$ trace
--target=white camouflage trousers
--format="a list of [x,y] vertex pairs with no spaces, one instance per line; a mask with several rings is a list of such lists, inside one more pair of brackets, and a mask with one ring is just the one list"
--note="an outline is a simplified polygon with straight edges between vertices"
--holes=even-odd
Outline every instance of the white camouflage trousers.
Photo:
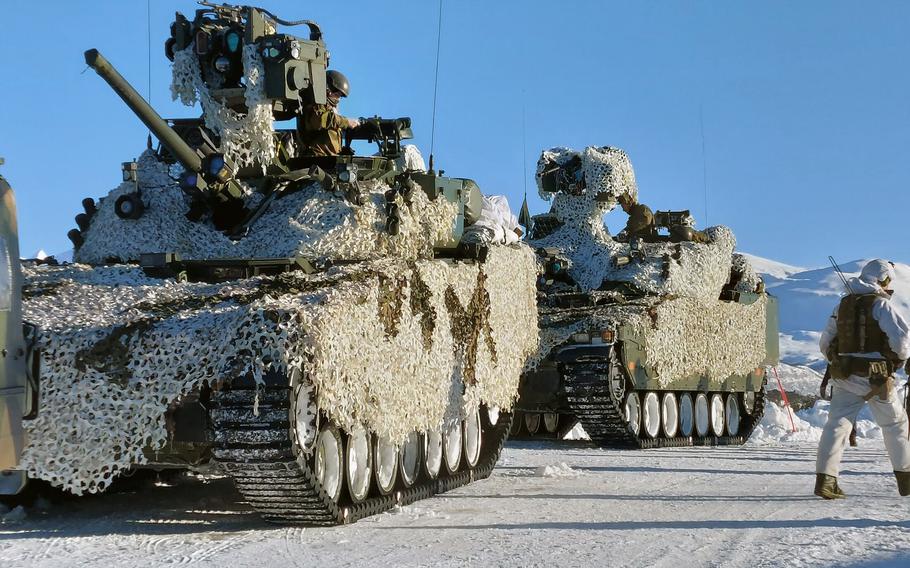
[[[868,379],[854,375],[844,380],[833,380],[832,395],[828,419],[819,442],[816,472],[837,477],[846,442],[858,413],[866,402],[863,397],[870,391]],[[877,395],[868,400],[874,420],[881,428],[885,446],[895,471],[910,471],[910,440],[908,440],[908,418],[903,406],[903,400],[897,395],[897,389],[892,388],[888,400],[883,401]]]

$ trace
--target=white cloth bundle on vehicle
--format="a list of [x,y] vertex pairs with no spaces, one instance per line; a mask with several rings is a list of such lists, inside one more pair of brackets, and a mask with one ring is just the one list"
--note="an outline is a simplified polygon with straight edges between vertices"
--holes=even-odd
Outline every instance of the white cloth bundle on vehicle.
[[464,241],[469,242],[476,242],[484,244],[512,244],[520,241],[520,234],[515,230],[519,228],[517,217],[512,213],[506,197],[501,195],[482,196],[482,206],[480,216],[475,223],[465,228]]

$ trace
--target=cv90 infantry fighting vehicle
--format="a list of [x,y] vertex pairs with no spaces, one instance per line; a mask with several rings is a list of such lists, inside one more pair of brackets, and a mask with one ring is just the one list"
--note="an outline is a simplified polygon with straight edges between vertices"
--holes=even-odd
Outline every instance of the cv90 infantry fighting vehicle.
[[658,229],[650,238],[612,238],[602,220],[624,193],[637,201],[637,188],[631,164],[622,149],[590,146],[580,153],[560,147],[543,153],[538,163],[537,181],[542,197],[553,200],[551,212],[535,217],[530,242],[537,250],[541,267],[538,289],[541,336],[539,353],[523,379],[519,407],[524,415],[513,420],[513,435],[560,435],[579,421],[596,445],[611,447],[651,447],[702,444],[739,444],[746,440],[762,415],[765,366],[778,363],[777,305],[743,256],[734,252],[735,240],[731,230],[721,226],[695,232],[689,212],[658,212],[655,216]]
[[[296,131],[275,129],[275,121],[294,117],[302,105],[325,102],[328,53],[319,28],[314,22],[286,22],[260,8],[204,4],[192,20],[177,14],[165,51],[174,62],[172,92],[186,103],[201,102],[202,118],[164,121],[95,49],[85,58],[158,138],[160,146],[123,165],[123,183],[98,201],[88,198],[72,232],[75,264],[27,268],[25,313],[39,326],[36,339],[42,355],[42,412],[32,426],[22,462],[27,474],[77,494],[103,491],[119,473],[137,468],[215,469],[231,476],[244,499],[270,521],[319,525],[348,522],[488,476],[507,434],[521,370],[536,349],[535,258],[529,246],[463,246],[461,236],[477,217],[478,188],[471,181],[425,171],[417,149],[400,144],[410,136],[410,119],[367,119],[346,134],[347,142],[378,143],[379,154],[310,158],[300,151]],[[307,25],[306,38],[278,32],[278,26]]]
[[[19,259],[18,235],[16,207],[13,190],[5,179],[0,174],[0,335],[0,422],[0,493],[15,494],[24,487],[25,479],[23,472],[15,470],[25,443],[23,421],[35,418],[37,414],[38,402],[37,374],[29,367],[31,353],[26,344],[22,316],[22,300],[21,296],[22,276]],[[0,166],[4,160],[0,158]]]

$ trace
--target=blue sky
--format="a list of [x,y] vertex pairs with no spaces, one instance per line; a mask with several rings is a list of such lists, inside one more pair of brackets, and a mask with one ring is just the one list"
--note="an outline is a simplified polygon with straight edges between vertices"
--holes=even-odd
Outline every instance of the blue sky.
[[[451,175],[474,178],[486,193],[506,194],[517,211],[526,183],[532,212],[544,212],[548,205],[537,197],[532,176],[539,150],[553,146],[613,145],[624,148],[633,160],[642,200],[656,209],[691,209],[699,224],[726,224],[735,230],[741,250],[798,265],[821,266],[829,253],[843,260],[880,256],[906,261],[910,207],[910,2],[763,2],[449,1],[444,2],[435,147],[436,163]],[[145,147],[146,130],[94,72],[85,70],[82,51],[95,46],[145,95],[151,70],[152,102],[163,116],[194,116],[197,112],[169,100],[170,70],[162,50],[175,9],[191,16],[197,5],[189,0],[151,0],[151,69],[149,65],[147,0],[49,1],[7,6],[0,48],[3,60],[3,87],[0,91],[0,156],[7,158],[3,173],[17,191],[23,252],[64,250],[83,196],[101,197],[120,182],[120,163],[136,157]],[[394,1],[301,2],[262,0],[261,5],[286,19],[314,19],[322,26],[334,66],[350,77],[353,91],[341,108],[348,116],[412,116],[417,146],[429,154],[438,3]],[[607,218],[611,228],[622,227],[625,217],[618,210]],[[526,125],[526,152],[522,147],[522,111]],[[703,115],[705,151],[703,155],[699,114]]]

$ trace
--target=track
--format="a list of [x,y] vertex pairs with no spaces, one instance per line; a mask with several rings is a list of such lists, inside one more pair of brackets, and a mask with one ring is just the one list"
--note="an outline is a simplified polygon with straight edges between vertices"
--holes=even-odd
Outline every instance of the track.
[[[409,488],[399,487],[389,495],[381,496],[374,492],[362,502],[354,503],[344,489],[338,502],[331,500],[316,479],[313,455],[302,455],[292,438],[289,418],[291,389],[281,377],[269,376],[258,392],[253,382],[246,379],[214,394],[211,413],[215,436],[214,457],[232,477],[237,488],[248,503],[268,521],[277,523],[322,526],[350,523],[395,507],[412,503],[489,476],[498,459],[511,424],[511,414],[501,413],[495,427],[482,421],[483,428],[480,457],[475,468],[467,469],[464,462],[456,473],[448,474],[443,467],[437,479],[430,479],[422,469],[416,484]],[[252,410],[258,403],[258,416]]]
[[700,445],[739,445],[745,442],[761,419],[764,408],[764,388],[756,393],[752,414],[743,414],[738,435],[732,436],[686,436],[678,435],[673,437],[659,436],[652,438],[646,437],[643,427],[637,435],[625,420],[622,404],[610,391],[608,377],[613,365],[609,359],[594,361],[575,361],[561,365],[564,387],[571,410],[578,417],[591,440],[600,447],[639,448],[678,447]]

